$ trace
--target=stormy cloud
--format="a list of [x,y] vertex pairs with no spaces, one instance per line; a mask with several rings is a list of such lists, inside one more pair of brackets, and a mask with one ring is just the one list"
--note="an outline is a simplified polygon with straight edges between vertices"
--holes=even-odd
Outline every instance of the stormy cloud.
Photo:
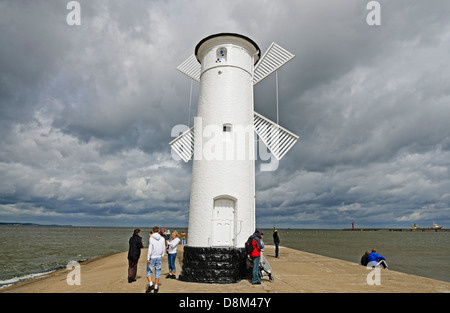
[[[223,2],[173,0],[169,1],[80,1],[82,25],[67,25],[67,1],[0,1],[0,221],[114,226],[187,225],[191,171],[191,165],[173,159],[170,152],[171,130],[175,125],[193,123],[199,84],[194,84],[192,109],[189,114],[190,80],[174,69],[193,53],[195,45],[206,36],[222,32],[236,32],[252,38],[264,52],[273,41],[295,54],[296,58],[279,70],[279,120],[281,125],[302,138],[281,161],[275,172],[259,171],[262,160],[256,161],[256,202],[257,224],[263,227],[341,228],[355,224],[362,227],[408,227],[412,224],[431,225],[433,220],[444,226],[450,224],[450,49],[450,4],[446,1],[381,1],[381,26],[371,26],[366,23],[368,1],[245,1]],[[255,111],[276,120],[275,78],[273,74],[255,87]]]

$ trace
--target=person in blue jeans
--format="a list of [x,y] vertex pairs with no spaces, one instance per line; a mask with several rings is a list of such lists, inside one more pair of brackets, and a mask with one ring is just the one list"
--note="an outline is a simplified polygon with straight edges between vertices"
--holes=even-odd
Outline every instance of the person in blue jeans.
[[175,261],[177,254],[177,247],[180,242],[180,239],[178,234],[177,231],[175,231],[171,233],[172,239],[168,244],[168,254],[169,274],[165,277],[174,279],[176,278],[175,271],[176,273]]
[[253,272],[252,283],[253,285],[257,284],[261,284],[261,272],[259,268],[260,259],[262,246],[262,240],[263,234],[260,229],[256,229],[253,235],[252,234],[253,240],[252,242],[253,250],[250,256],[253,262]]
[[[153,229],[153,233],[149,239],[149,243],[147,259],[147,279],[149,283],[146,293],[150,293],[153,289],[156,294],[158,290],[159,281],[161,274],[161,260],[164,255],[165,247],[165,238],[158,233],[159,227],[155,226]],[[155,272],[155,285],[153,285],[152,275],[153,273],[153,268]]]

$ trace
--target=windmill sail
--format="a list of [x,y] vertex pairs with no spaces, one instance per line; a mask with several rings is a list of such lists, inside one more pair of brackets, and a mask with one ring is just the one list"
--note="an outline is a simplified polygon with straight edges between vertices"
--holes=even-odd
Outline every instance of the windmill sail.
[[271,45],[257,64],[254,70],[253,82],[254,86],[272,73],[295,57],[295,55],[286,50],[277,44],[273,42]]
[[197,81],[198,83],[200,80],[201,66],[196,57],[193,53],[192,55],[177,67],[176,69],[184,74]]
[[192,157],[194,152],[194,127],[192,127],[186,131],[171,142],[169,144],[172,148],[181,158],[187,164]]
[[254,111],[254,127],[255,131],[277,160],[281,160],[281,159],[292,147],[299,139],[299,136],[296,135],[272,121],[258,113]]

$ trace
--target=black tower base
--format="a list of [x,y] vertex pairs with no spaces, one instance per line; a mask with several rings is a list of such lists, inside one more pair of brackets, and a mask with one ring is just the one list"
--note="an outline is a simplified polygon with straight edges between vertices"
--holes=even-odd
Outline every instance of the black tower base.
[[249,272],[247,268],[247,255],[244,248],[209,248],[185,246],[184,250],[182,266],[182,271],[179,277],[180,280],[189,282],[212,283],[218,283],[222,284],[235,283],[243,279],[248,278]]

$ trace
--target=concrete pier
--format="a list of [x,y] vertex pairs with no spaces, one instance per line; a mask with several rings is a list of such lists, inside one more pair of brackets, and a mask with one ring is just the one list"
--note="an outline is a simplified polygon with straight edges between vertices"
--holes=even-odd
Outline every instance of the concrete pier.
[[[168,274],[167,255],[163,259],[159,293],[243,293],[393,293],[450,293],[450,283],[394,271],[381,269],[377,277],[375,272],[359,264],[283,247],[280,247],[280,259],[274,258],[274,246],[266,246],[264,253],[272,268],[274,280],[269,282],[268,276],[263,276],[262,285],[252,285],[250,281],[244,280],[231,284],[217,284],[184,282],[179,280],[164,278]],[[59,270],[43,278],[23,282],[0,290],[3,293],[144,293],[147,286],[146,271],[146,249],[143,249],[141,258],[138,264],[137,281],[129,284],[127,278],[127,252],[120,253],[81,263],[81,284],[71,286],[67,284],[66,278],[70,271],[66,269]],[[181,267],[183,247],[179,247],[176,261],[177,275],[181,272]],[[380,285],[375,284],[377,278]]]

